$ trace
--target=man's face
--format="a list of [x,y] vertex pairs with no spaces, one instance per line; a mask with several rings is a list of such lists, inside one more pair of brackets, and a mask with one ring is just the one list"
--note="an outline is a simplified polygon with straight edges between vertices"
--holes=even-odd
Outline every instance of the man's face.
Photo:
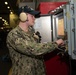
[[28,19],[27,23],[29,26],[33,26],[35,22],[35,18],[34,15],[28,14],[27,15],[28,18],[26,19]]

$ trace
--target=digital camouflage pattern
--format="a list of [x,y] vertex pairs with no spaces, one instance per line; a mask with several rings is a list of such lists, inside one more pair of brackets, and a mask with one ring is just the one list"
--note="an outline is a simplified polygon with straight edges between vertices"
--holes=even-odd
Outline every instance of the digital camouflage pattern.
[[31,28],[30,26],[29,28],[29,32],[27,32],[27,33],[22,30],[18,25],[17,27],[10,31],[7,37],[7,46],[9,50],[10,55],[12,62],[12,74],[10,75],[46,75],[45,67],[44,62],[43,55],[52,51],[56,49],[55,48],[58,46],[54,43],[37,43],[35,39],[34,41],[33,33],[34,33]]

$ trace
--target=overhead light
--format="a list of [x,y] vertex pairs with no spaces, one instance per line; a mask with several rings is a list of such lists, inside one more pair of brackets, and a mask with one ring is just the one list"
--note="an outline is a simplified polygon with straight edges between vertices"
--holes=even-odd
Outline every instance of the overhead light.
[[4,29],[2,26],[0,29]]
[[11,13],[11,10],[10,11]]
[[11,7],[8,6],[7,8],[9,9]]
[[5,21],[3,18],[2,21]]
[[9,2],[5,2],[6,6],[8,3]]
[[6,22],[6,20],[3,21]]
[[1,17],[0,17],[1,20],[3,18]]
[[12,10],[10,13],[11,14],[13,14]]

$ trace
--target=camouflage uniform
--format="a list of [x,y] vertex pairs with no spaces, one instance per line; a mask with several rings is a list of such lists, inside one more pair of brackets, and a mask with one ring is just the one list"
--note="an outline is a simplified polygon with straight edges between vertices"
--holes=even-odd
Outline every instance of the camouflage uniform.
[[12,62],[13,66],[12,64],[12,75],[46,75],[45,71],[45,67],[43,57],[43,55],[52,51],[56,49],[55,48],[58,46],[54,43],[38,43],[34,40],[33,33],[32,29],[29,27],[29,32],[27,32],[27,33],[22,30],[18,25],[17,27],[10,31],[7,37],[7,46],[9,50],[10,55]]

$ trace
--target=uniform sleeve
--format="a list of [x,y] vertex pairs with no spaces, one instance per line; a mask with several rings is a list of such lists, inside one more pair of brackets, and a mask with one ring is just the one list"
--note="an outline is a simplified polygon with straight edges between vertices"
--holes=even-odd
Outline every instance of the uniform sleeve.
[[[20,37],[18,37],[18,36],[13,34],[13,36],[10,36],[7,37],[7,44],[11,46],[13,48],[15,48],[13,49],[21,53],[32,56],[32,55],[37,56],[43,55],[47,53],[49,53],[54,50],[55,50],[56,47],[57,49],[57,45],[58,44],[49,42],[47,43],[37,43],[33,41],[27,40]],[[13,37],[15,38],[13,39],[12,37]]]

